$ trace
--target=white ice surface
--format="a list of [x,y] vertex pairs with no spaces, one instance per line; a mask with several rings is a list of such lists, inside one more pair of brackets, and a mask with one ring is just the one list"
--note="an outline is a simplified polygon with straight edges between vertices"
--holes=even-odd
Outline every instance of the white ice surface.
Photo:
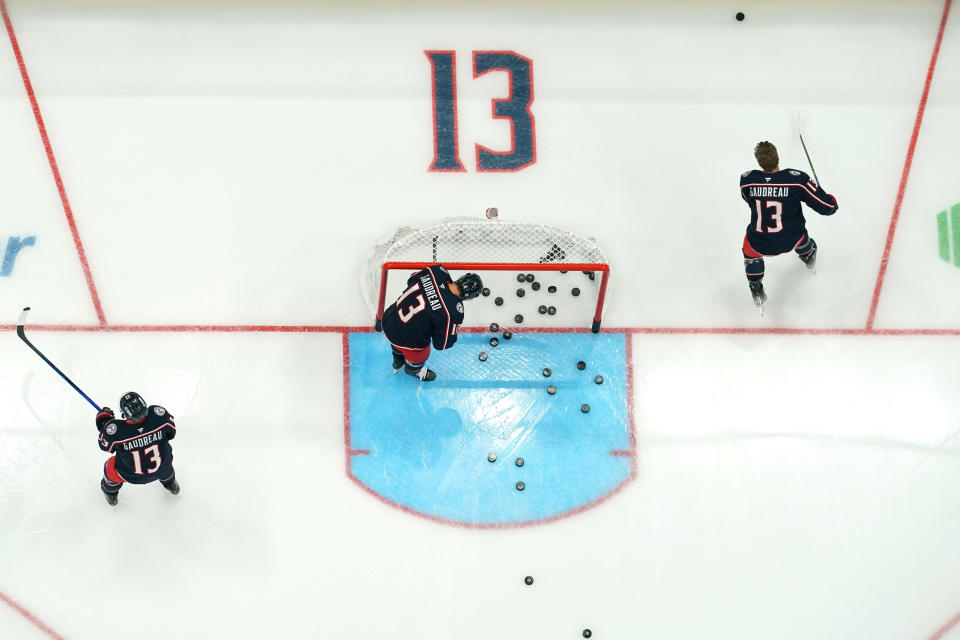
[[[372,321],[357,291],[362,254],[391,227],[499,207],[501,216],[553,224],[595,236],[611,258],[614,291],[605,313],[605,327],[863,329],[866,321],[943,2],[709,2],[547,5],[271,6],[54,5],[8,2],[108,324],[367,325]],[[345,472],[341,335],[334,333],[32,332],[35,341],[94,398],[111,405],[129,388],[170,409],[181,427],[174,451],[183,493],[174,499],[155,486],[124,488],[117,510],[107,507],[97,487],[104,457],[96,446],[91,408],[8,331],[0,340],[0,589],[68,640],[135,632],[139,638],[577,638],[589,626],[595,639],[929,639],[960,611],[960,347],[955,336],[637,334],[632,339],[639,476],[628,488],[591,511],[544,526],[497,531],[458,529],[393,510],[351,483]],[[8,324],[28,304],[36,324],[95,325],[97,318],[14,58],[7,47],[0,57],[0,248],[9,236],[36,235],[0,288]],[[936,213],[960,201],[956,172],[960,39],[955,12],[947,26],[876,318],[878,329],[960,329],[960,271],[937,257]],[[749,215],[736,190],[737,175],[753,166],[752,145],[764,138],[777,143],[784,166],[808,169],[795,132],[800,108],[816,172],[841,203],[835,218],[807,217],[822,251],[816,277],[790,256],[767,261],[768,310],[760,320],[744,284],[739,244]],[[490,119],[490,99],[506,96],[504,73],[471,79],[470,51],[508,48],[534,60],[537,164],[516,174],[477,174],[472,146],[507,147],[507,124]],[[432,145],[429,66],[423,50],[456,50],[462,174],[429,173]],[[0,638],[48,637],[0,602]],[[960,639],[956,625],[937,638]]]

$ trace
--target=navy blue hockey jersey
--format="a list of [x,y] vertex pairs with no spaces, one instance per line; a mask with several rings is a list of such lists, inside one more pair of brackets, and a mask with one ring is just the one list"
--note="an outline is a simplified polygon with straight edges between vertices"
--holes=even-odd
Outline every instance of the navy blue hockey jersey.
[[447,270],[439,263],[414,273],[409,277],[405,291],[384,312],[382,320],[382,330],[387,339],[395,346],[414,349],[428,347],[432,341],[434,348],[441,350],[453,346],[457,339],[457,332],[464,319],[463,301],[451,292],[447,286],[452,280]]
[[138,484],[147,483],[157,479],[165,480],[173,475],[173,456],[170,441],[175,437],[176,429],[173,418],[162,406],[150,405],[145,418],[138,423],[113,417],[108,413],[102,412],[97,415],[96,422],[99,432],[99,445],[102,450],[116,454],[116,469],[120,476],[128,482]]
[[751,208],[751,221],[746,230],[747,239],[754,250],[763,255],[774,255],[792,250],[806,233],[805,223],[801,203],[805,204],[821,215],[831,215],[838,210],[837,198],[825,192],[808,174],[798,170],[786,169],[768,173],[758,170],[749,171],[741,175],[740,184],[741,195]]

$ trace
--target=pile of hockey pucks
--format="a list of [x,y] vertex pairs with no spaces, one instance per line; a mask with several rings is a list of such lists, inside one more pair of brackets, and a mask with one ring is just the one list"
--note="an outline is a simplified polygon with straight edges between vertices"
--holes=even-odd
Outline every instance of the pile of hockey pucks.
[[[496,333],[500,331],[500,327],[498,323],[494,322],[489,325],[490,332]],[[504,330],[501,335],[504,340],[510,340],[513,336],[512,332],[508,330]],[[487,457],[487,460],[492,463],[496,462],[498,458],[495,452],[490,452]],[[515,459],[515,467],[524,467],[525,461],[521,456]],[[525,482],[521,481],[516,481],[515,488],[519,491],[525,490]],[[499,339],[495,336],[489,339],[491,346],[497,347],[500,343]],[[488,356],[485,352],[481,352],[478,357],[482,361],[486,361]]]
[[[541,291],[542,284],[536,280],[535,273],[519,273],[516,277],[517,282],[522,285],[515,290],[516,297],[521,298],[525,297],[527,292],[523,285],[527,284],[533,292]],[[554,316],[559,312],[556,305],[542,304],[537,307],[538,314]],[[503,296],[494,296],[494,302],[495,306],[503,306],[505,302]],[[582,293],[579,287],[573,286],[570,291],[573,298],[578,296]],[[596,273],[592,271],[582,271],[591,281],[596,280]],[[484,287],[481,292],[481,296],[488,297],[493,294],[489,287]],[[546,289],[549,294],[554,294],[558,292],[558,287],[550,284]],[[514,319],[515,323],[519,324],[523,323],[524,319],[522,314],[515,314]],[[559,271],[560,274],[565,275],[569,273],[568,271]],[[546,261],[550,257],[545,257],[542,261]]]
[[[489,452],[487,458],[490,463],[494,463],[498,460],[498,456],[493,452]],[[521,457],[517,457],[514,462],[516,467],[523,467],[525,463],[525,459]],[[522,481],[517,481],[515,484],[515,488],[519,491],[523,491],[525,488],[525,483]]]
[[[500,343],[500,338],[496,336],[489,338],[489,343],[491,347],[497,347]],[[494,322],[489,325],[490,332],[497,333],[501,330],[498,323]],[[501,335],[504,340],[510,340],[513,336],[512,332],[508,330],[504,330]],[[479,361],[487,361],[489,355],[485,352],[481,351],[478,355]]]
[[[547,386],[547,393],[554,396],[558,391],[556,385],[551,384]],[[587,366],[586,362],[581,360],[576,363],[576,368],[581,371],[585,370]],[[550,377],[552,374],[552,369],[546,366],[541,372],[544,377]],[[581,405],[581,413],[590,413],[590,405],[586,403]],[[594,382],[599,385],[603,383],[603,378],[600,374],[594,376]]]
[[[547,393],[554,396],[558,390],[556,385],[551,384],[547,386]],[[491,332],[496,333],[500,331],[499,323],[493,322],[488,326]],[[500,339],[496,336],[489,338],[489,342],[492,347],[497,347],[500,343]],[[512,332],[508,330],[504,330],[501,335],[504,340],[510,340],[513,336]],[[585,361],[580,360],[576,364],[576,368],[581,371],[585,370],[587,366]],[[544,377],[550,377],[553,371],[548,367],[544,367],[541,372]],[[604,380],[602,376],[598,374],[594,376],[593,381],[598,385],[603,384]],[[586,403],[581,405],[581,412],[586,414],[590,412],[590,405]],[[489,355],[485,352],[481,351],[478,356],[480,361],[486,361]]]
[[[556,394],[558,389],[556,385],[551,384],[547,386],[547,393],[551,396]],[[492,322],[489,326],[489,330],[493,333],[498,333],[501,329],[498,323]],[[495,452],[490,452],[486,458],[491,464],[499,460]],[[587,363],[581,360],[576,362],[576,368],[581,371],[587,370]],[[552,374],[552,369],[548,367],[544,367],[541,371],[542,376],[549,378]],[[512,332],[508,330],[504,330],[501,335],[504,340],[510,340],[513,336]],[[500,339],[495,336],[489,339],[490,346],[497,347],[500,343]],[[590,412],[591,408],[588,403],[583,403],[580,407],[582,413],[586,414]],[[521,481],[516,481],[515,488],[519,491],[525,490],[525,482]],[[517,467],[523,467],[525,463],[523,457],[519,457],[514,460]],[[593,380],[598,385],[603,383],[603,377],[599,374],[594,376]],[[488,354],[481,351],[478,356],[480,361],[486,361],[488,358]]]

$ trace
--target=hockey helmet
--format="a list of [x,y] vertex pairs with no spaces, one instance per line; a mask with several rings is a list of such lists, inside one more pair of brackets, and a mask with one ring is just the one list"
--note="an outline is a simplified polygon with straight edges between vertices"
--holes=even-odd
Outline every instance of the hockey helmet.
[[466,273],[455,281],[459,288],[461,293],[461,299],[468,300],[478,297],[483,289],[483,284],[481,279],[476,273]]
[[138,422],[146,418],[148,406],[140,395],[135,392],[128,392],[122,396],[119,402],[119,406],[121,411],[121,417],[124,419]]

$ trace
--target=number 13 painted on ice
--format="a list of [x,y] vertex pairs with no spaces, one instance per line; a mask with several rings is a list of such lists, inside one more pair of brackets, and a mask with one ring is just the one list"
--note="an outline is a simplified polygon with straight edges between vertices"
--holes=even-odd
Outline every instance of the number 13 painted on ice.
[[[534,118],[529,108],[534,99],[532,60],[511,51],[473,51],[473,77],[477,78],[491,71],[503,71],[507,72],[510,92],[506,99],[492,99],[492,118],[509,120],[511,136],[511,150],[503,152],[493,151],[479,144],[475,144],[477,172],[499,172],[518,171],[536,162]],[[466,171],[459,158],[458,138],[456,72],[456,53],[452,51],[425,51],[431,65],[434,133],[434,158],[428,170],[439,172],[461,172]]]

